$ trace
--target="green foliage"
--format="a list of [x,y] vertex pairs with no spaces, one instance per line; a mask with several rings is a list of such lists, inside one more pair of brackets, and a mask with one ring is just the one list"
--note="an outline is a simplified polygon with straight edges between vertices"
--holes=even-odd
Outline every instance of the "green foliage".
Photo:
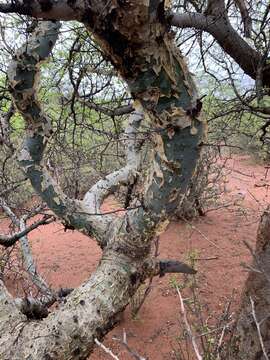
[[[269,155],[269,147],[267,144],[263,144],[260,138],[262,134],[262,127],[265,123],[265,119],[261,116],[251,112],[247,109],[243,110],[235,100],[224,100],[213,95],[205,98],[204,101],[204,109],[208,122],[209,129],[208,134],[208,142],[217,145],[228,146],[231,152],[239,152],[248,153],[262,160],[267,160]],[[265,104],[269,103],[269,99],[264,98],[264,102]],[[252,103],[249,105],[257,105]]]

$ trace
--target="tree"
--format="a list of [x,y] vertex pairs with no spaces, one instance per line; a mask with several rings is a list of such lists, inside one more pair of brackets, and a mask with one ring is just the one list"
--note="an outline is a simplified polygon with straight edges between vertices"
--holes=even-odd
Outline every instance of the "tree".
[[[40,321],[25,322],[26,318],[1,281],[0,313],[1,321],[0,332],[1,356],[5,359],[85,359],[92,350],[96,339],[100,339],[115,325],[117,313],[122,312],[137,289],[148,277],[173,272],[194,272],[182,262],[152,258],[150,251],[152,239],[162,231],[177,208],[194,174],[205,137],[206,128],[201,112],[202,104],[184,58],[176,45],[170,26],[195,28],[210,33],[226,53],[230,55],[247,75],[255,79],[259,96],[268,92],[270,77],[268,60],[269,40],[268,36],[259,50],[251,46],[230,23],[230,2],[226,5],[223,0],[209,0],[207,4],[198,1],[168,2],[152,0],[126,1],[53,1],[49,0],[15,1],[0,4],[0,12],[5,13],[16,13],[48,21],[39,21],[28,43],[18,50],[9,67],[9,78],[10,90],[16,110],[22,115],[26,125],[26,136],[18,157],[19,164],[35,191],[53,212],[66,226],[95,237],[103,252],[98,268],[87,282],[70,293],[65,304]],[[48,58],[59,34],[60,21],[76,20],[83,24],[94,37],[96,43],[128,86],[134,102],[128,111],[132,111],[126,132],[127,142],[127,165],[109,175],[88,190],[82,200],[71,198],[64,193],[46,168],[43,156],[52,132],[49,116],[44,113],[38,100],[38,80],[41,63]],[[142,196],[136,198],[135,205],[120,219],[108,214],[100,216],[100,207],[107,195],[119,184],[133,185],[140,165],[140,142],[136,135],[144,115],[151,131],[154,144],[152,163],[143,185]],[[236,0],[235,4],[240,10],[245,36],[251,36],[253,20],[244,1]],[[15,239],[2,238],[1,243],[6,247],[26,234],[27,230],[21,228]],[[259,34],[264,33],[264,26],[268,19],[269,6],[265,6]],[[269,110],[260,104],[254,106],[250,99],[248,106],[264,113]],[[179,14],[172,13],[173,7],[184,11]],[[9,332],[12,327],[12,340]]]

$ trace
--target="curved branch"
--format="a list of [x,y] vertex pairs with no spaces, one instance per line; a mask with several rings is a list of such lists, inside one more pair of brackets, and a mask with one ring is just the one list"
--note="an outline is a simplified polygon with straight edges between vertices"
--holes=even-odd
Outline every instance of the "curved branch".
[[[255,80],[257,75],[257,67],[262,56],[248,44],[234,29],[227,18],[221,17],[217,17],[210,15],[206,15],[195,13],[173,14],[172,12],[170,19],[171,25],[181,28],[192,28],[205,31],[212,35],[225,52],[232,57],[245,73]],[[270,86],[270,69],[266,66],[263,72],[263,79],[264,85]]]
[[[28,357],[34,354],[34,359],[52,358],[56,360],[60,356],[64,359],[70,358],[72,353],[74,359],[85,358],[95,345],[95,338],[100,339],[116,323],[116,315],[125,308],[129,301],[130,297],[136,290],[145,275],[136,270],[141,267],[136,261],[131,262],[130,258],[108,251],[103,257],[97,270],[87,282],[79,288],[74,290],[60,309],[56,310],[41,322],[31,322],[24,324],[23,331],[20,331],[20,324],[23,318],[16,311],[13,301],[4,289],[3,298],[8,305],[1,307],[0,348],[0,357],[15,360]],[[17,337],[17,341],[11,347],[8,340],[10,325],[10,319],[12,319],[13,339]],[[5,326],[5,315],[9,321]],[[0,287],[0,306],[2,296]]]
[[97,212],[98,214],[100,211],[100,207],[105,198],[111,193],[120,185],[125,185],[134,183],[136,177],[137,177],[139,168],[141,163],[141,141],[138,137],[138,130],[140,126],[143,116],[143,112],[135,112],[130,115],[128,125],[125,132],[126,142],[126,165],[122,168],[108,175],[103,179],[96,183],[85,195],[83,200],[85,204],[93,213]]
[[[0,358],[13,359],[33,357],[35,359],[50,359],[86,358],[95,345],[95,338],[100,339],[114,326],[117,314],[125,308],[140,285],[150,275],[144,264],[150,256],[151,239],[163,230],[168,218],[176,209],[194,173],[201,150],[201,144],[205,129],[200,113],[201,108],[194,83],[183,58],[176,48],[164,24],[156,21],[159,10],[159,2],[152,2],[148,13],[145,0],[125,2],[124,10],[116,1],[112,6],[104,6],[108,1],[94,1],[98,10],[103,9],[102,17],[94,23],[89,20],[87,26],[99,35],[102,47],[128,84],[133,97],[143,106],[154,134],[155,147],[147,181],[143,190],[143,206],[130,212],[118,221],[105,249],[97,270],[88,281],[72,292],[65,304],[42,321],[27,323],[20,334],[18,327],[19,322],[14,323],[14,336],[17,340],[10,346],[10,336],[6,327],[0,326]],[[25,167],[36,167],[36,171],[40,171],[40,154],[39,147],[44,148],[43,138],[40,134],[30,137],[30,142],[35,141],[37,145],[31,153],[30,159],[24,157]],[[129,21],[123,21],[123,14],[127,14],[128,9]],[[153,55],[153,48],[159,49]],[[137,16],[133,16],[135,8]]]
[[43,112],[37,98],[37,91],[40,64],[49,56],[52,48],[57,40],[60,27],[59,22],[41,22],[37,28],[28,43],[18,50],[9,68],[9,79],[12,97],[16,107],[23,117],[27,126],[27,134],[21,151],[18,157],[19,163],[37,193],[53,212],[66,223],[68,227],[76,229],[88,235],[95,236],[102,245],[104,232],[106,233],[109,223],[108,219],[102,218],[91,213],[83,203],[77,200],[68,198],[62,191],[58,185],[46,169],[43,159],[45,148],[52,131],[50,120]]

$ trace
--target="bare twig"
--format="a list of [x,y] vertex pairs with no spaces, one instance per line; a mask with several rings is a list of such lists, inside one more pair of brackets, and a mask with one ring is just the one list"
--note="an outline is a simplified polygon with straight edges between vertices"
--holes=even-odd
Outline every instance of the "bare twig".
[[181,313],[183,317],[187,332],[190,339],[192,343],[193,348],[196,355],[197,360],[203,360],[202,356],[201,356],[196,342],[196,338],[193,334],[189,323],[187,317],[182,296],[178,286],[176,288],[179,298],[180,302],[180,307]]
[[191,223],[184,218],[181,219],[188,224],[192,229],[196,231],[207,241],[215,247],[220,250],[221,248],[212,241],[204,234],[196,227]]
[[141,356],[136,352],[129,347],[127,340],[127,335],[125,329],[123,329],[123,337],[121,338],[113,337],[113,339],[120,342],[126,349],[131,356],[136,360],[147,360],[147,359]]
[[46,225],[51,223],[55,221],[54,217],[50,215],[45,215],[43,218],[24,228],[24,230],[18,232],[12,235],[4,235],[0,234],[0,245],[7,247],[13,246],[17,241],[28,234],[35,229],[42,225]]
[[96,338],[94,339],[96,340],[94,340],[97,345],[106,353],[112,357],[112,358],[116,360],[120,360],[112,351],[103,344]]
[[256,325],[259,339],[260,343],[264,356],[266,360],[269,360],[269,358],[266,351],[263,340],[260,328],[260,322],[258,320],[256,315],[254,302],[251,296],[250,295],[250,299],[252,314],[253,318]]

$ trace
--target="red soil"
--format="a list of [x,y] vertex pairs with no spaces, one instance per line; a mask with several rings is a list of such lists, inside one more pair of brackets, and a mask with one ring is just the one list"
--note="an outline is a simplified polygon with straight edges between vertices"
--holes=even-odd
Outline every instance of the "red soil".
[[[267,170],[263,166],[253,163],[248,156],[238,156],[227,161],[226,166],[230,171],[225,184],[225,195],[221,201],[228,203],[235,205],[210,212],[205,216],[192,223],[172,222],[160,240],[160,258],[166,258],[187,260],[191,255],[197,258],[195,265],[198,271],[197,279],[199,296],[211,315],[210,323],[219,317],[234,289],[235,309],[239,303],[239,297],[247,273],[240,263],[250,261],[250,254],[243,242],[244,239],[254,246],[256,237],[256,230],[260,214],[268,200],[268,185]],[[181,275],[173,276],[168,276],[154,279],[152,290],[146,300],[136,320],[132,320],[130,308],[127,308],[119,325],[107,335],[104,344],[108,347],[122,360],[131,358],[120,343],[112,339],[113,336],[121,337],[124,328],[128,337],[128,345],[142,356],[152,360],[176,359],[173,348],[177,347],[177,339],[183,332],[180,313],[179,300],[173,285],[176,282],[180,284],[185,280]],[[53,287],[76,287],[89,277],[94,270],[101,255],[101,251],[94,241],[76,232],[63,230],[63,226],[57,223],[35,230],[30,236],[39,270]],[[103,350],[97,348],[90,358],[95,360],[112,359]],[[110,209],[116,206],[110,198],[106,205]]]

